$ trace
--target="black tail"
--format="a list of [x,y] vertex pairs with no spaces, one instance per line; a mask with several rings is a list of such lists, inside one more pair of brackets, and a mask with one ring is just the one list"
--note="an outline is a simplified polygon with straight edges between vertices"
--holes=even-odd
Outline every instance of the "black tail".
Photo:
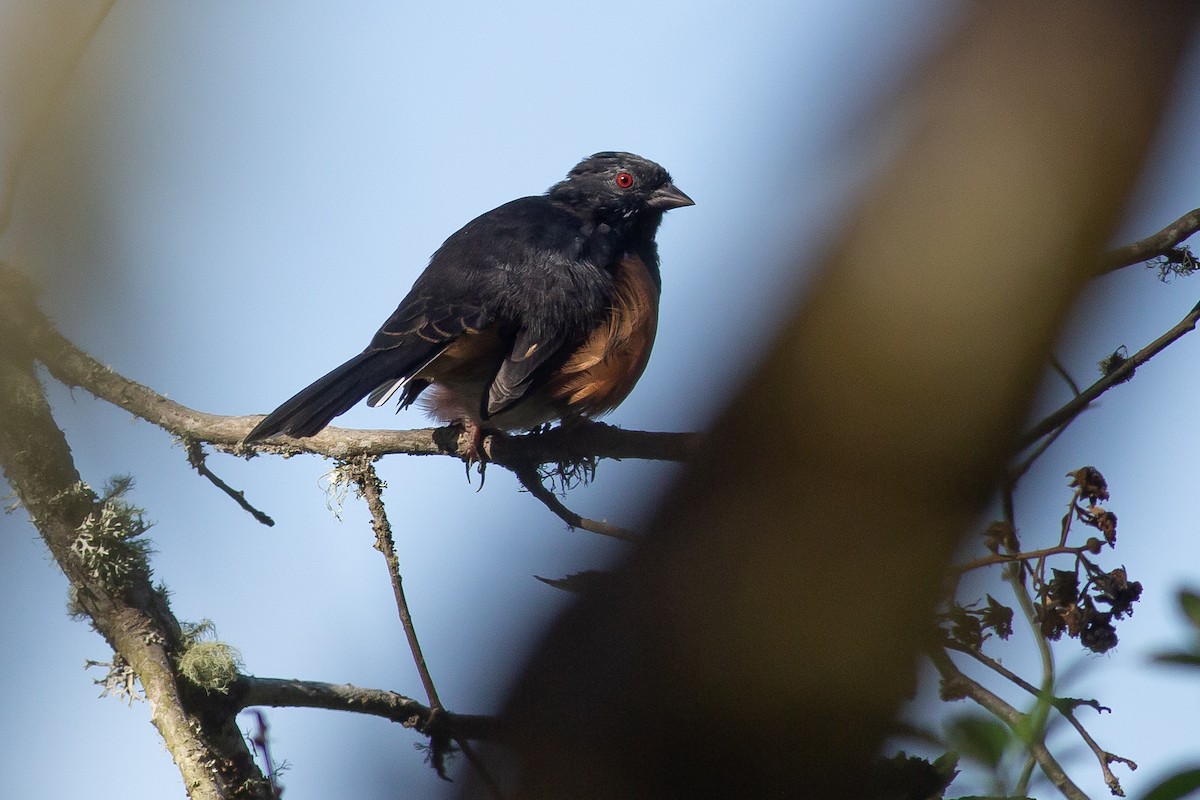
[[243,441],[248,444],[277,434],[283,434],[300,438],[313,436],[328,425],[332,419],[348,410],[382,383],[397,376],[394,355],[384,351],[368,351],[356,356],[302,390],[281,405],[253,428]]

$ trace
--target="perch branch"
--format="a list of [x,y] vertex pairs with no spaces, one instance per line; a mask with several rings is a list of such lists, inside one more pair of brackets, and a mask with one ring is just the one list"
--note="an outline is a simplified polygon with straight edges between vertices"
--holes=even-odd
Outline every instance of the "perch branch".
[[[344,460],[360,455],[377,456],[391,454],[458,456],[456,427],[401,430],[354,430],[331,427],[310,438],[275,437],[252,447],[241,446],[241,440],[260,419],[261,415],[225,416],[195,410],[167,398],[101,364],[64,337],[36,306],[27,280],[14,268],[0,263],[0,319],[10,322],[11,330],[55,379],[70,387],[79,387],[182,439],[199,441],[241,456],[261,452],[274,452],[289,455],[308,453]],[[552,430],[545,433],[495,438],[489,460],[508,469],[517,464],[568,461],[584,456],[619,459],[686,460],[698,450],[699,434],[632,431],[599,424],[580,427],[577,431]]]

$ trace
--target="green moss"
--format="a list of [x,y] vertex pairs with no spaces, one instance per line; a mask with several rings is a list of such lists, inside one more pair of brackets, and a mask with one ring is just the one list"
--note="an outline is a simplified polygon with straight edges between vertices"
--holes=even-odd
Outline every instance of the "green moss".
[[[151,526],[144,518],[144,511],[121,498],[133,486],[133,480],[127,476],[120,476],[110,480],[103,494],[97,500],[96,507],[77,529],[76,537],[70,548],[72,554],[84,568],[88,575],[114,593],[128,589],[135,578],[148,579],[150,572],[148,557],[151,551],[150,543],[143,536]],[[91,488],[81,483],[76,488],[75,494],[91,493]]]
[[[215,639],[216,633],[214,624],[209,620],[202,620],[197,623],[181,623],[184,650],[178,660],[179,670],[185,679],[208,692],[226,693],[238,677],[242,664],[241,654],[235,647]],[[210,636],[214,640],[206,641]]]

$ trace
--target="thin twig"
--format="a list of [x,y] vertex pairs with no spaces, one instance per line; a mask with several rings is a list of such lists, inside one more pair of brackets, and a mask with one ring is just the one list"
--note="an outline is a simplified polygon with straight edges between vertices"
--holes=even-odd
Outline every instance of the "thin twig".
[[1009,485],[1015,487],[1016,483],[1025,475],[1032,466],[1066,430],[1074,419],[1073,418],[1066,421],[1041,440],[1031,453],[1021,462],[1016,466],[1010,469],[1006,477]]
[[200,442],[189,438],[186,443],[189,464],[202,476],[206,478],[215,486],[230,497],[252,516],[255,520],[269,527],[275,524],[274,520],[268,515],[252,506],[245,498],[244,492],[235,490],[216,475],[207,467],[206,455]]
[[1081,393],[1079,386],[1056,356],[1052,354],[1049,358],[1051,366],[1055,369],[1068,385],[1076,396]]
[[372,517],[372,527],[376,537],[375,548],[385,557],[398,613],[429,704],[434,714],[439,713],[443,708],[419,643],[406,598],[392,531],[382,499],[383,482],[379,478],[369,457],[364,456],[347,463],[349,474],[366,502]]
[[[1015,732],[1021,731],[1025,716],[1015,708],[987,689],[961,672],[945,652],[938,648],[928,650],[928,655],[941,676],[943,683],[942,695],[948,699],[969,698],[999,719]],[[1043,742],[1030,740],[1026,745],[1047,777],[1068,800],[1088,800],[1087,796],[1068,776]]]
[[1066,512],[1063,517],[1061,523],[1059,547],[1065,547],[1076,512],[1084,488],[1080,487],[1074,490]]
[[[385,557],[399,616],[430,707],[430,717],[434,723],[447,713],[440,699],[420,645],[403,588],[403,582],[391,527],[382,497],[383,484],[374,467],[372,457],[361,456],[345,465],[367,504],[372,517],[372,527],[376,536],[375,546]],[[473,750],[467,737],[460,735],[451,724],[447,733],[429,727],[432,764],[440,776],[445,778],[444,763],[449,741],[453,741],[463,753],[479,775],[488,791],[499,800],[503,800],[504,796],[482,760]]]
[[1036,424],[1020,439],[1018,446],[1023,449],[1073,419],[1099,397],[1114,386],[1128,380],[1135,370],[1177,340],[1195,328],[1200,317],[1200,304],[1196,304],[1181,321],[1153,342],[1132,356],[1126,361]]
[[1056,555],[1081,555],[1089,551],[1088,545],[1076,546],[1068,546],[1062,545],[1031,551],[1012,553],[999,553],[977,558],[954,567],[954,571],[959,574],[994,565],[1029,561]]
[[573,529],[579,529],[628,541],[636,541],[639,537],[633,531],[602,521],[585,518],[566,507],[551,490],[545,487],[535,467],[530,465],[518,465],[511,468],[523,487]]
[[[1054,697],[1050,699],[1051,705],[1072,725],[1099,762],[1106,784],[1116,796],[1125,796],[1118,780],[1109,766],[1115,762],[1123,763],[1133,770],[1137,770],[1137,765],[1133,760],[1116,755],[1103,749],[1089,733],[1074,713],[1073,708],[1081,706],[1103,709],[1097,701]],[[1039,695],[1039,689],[1005,667],[999,662],[978,651],[953,643],[947,643],[945,647],[969,656],[1035,697]]]

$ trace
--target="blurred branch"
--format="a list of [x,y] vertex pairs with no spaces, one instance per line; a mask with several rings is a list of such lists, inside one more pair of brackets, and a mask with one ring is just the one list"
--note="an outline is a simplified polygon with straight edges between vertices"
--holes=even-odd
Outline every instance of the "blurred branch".
[[349,684],[334,684],[321,682],[241,676],[231,690],[231,698],[238,710],[254,706],[297,707],[353,712],[382,717],[424,733],[440,725],[447,726],[443,734],[452,731],[455,736],[478,740],[492,740],[498,738],[500,732],[495,719],[487,716],[455,714],[433,709],[411,698],[389,691],[357,687]]
[[17,187],[34,145],[43,134],[92,40],[115,4],[115,0],[105,0],[93,21],[69,53],[68,60],[45,94],[39,100],[41,105],[33,111],[29,123],[21,133],[12,154],[3,183],[0,187],[0,239],[6,233],[11,222]]
[[[773,341],[762,343],[759,360],[610,582],[579,594],[534,651],[504,713],[517,754],[518,798],[621,798],[756,796],[869,797],[868,765],[915,680],[914,662],[962,534],[986,507],[1018,442],[1049,353],[1068,308],[1091,277],[1139,175],[1200,7],[1185,2],[1098,4],[1084,0],[966,3],[946,46],[897,93],[891,130],[897,156],[863,198]],[[1040,765],[1071,798],[1084,798],[1040,742],[1034,744]],[[1015,725],[1022,715],[986,690],[964,682],[965,690]]]
[[1068,419],[1048,433],[1024,459],[1014,466],[1009,467],[1005,476],[1006,486],[1009,491],[1013,490],[1035,462],[1039,459],[1068,428],[1073,419]]
[[1072,390],[1073,394],[1078,395],[1081,391],[1076,382],[1057,357],[1052,354],[1049,359],[1052,368],[1059,374]]
[[1057,410],[1046,416],[1021,437],[1018,444],[1022,449],[1033,444],[1043,437],[1063,427],[1077,416],[1099,397],[1113,387],[1129,380],[1136,369],[1195,328],[1200,318],[1200,302],[1173,327],[1157,339],[1121,363],[1104,376],[1075,396]]

